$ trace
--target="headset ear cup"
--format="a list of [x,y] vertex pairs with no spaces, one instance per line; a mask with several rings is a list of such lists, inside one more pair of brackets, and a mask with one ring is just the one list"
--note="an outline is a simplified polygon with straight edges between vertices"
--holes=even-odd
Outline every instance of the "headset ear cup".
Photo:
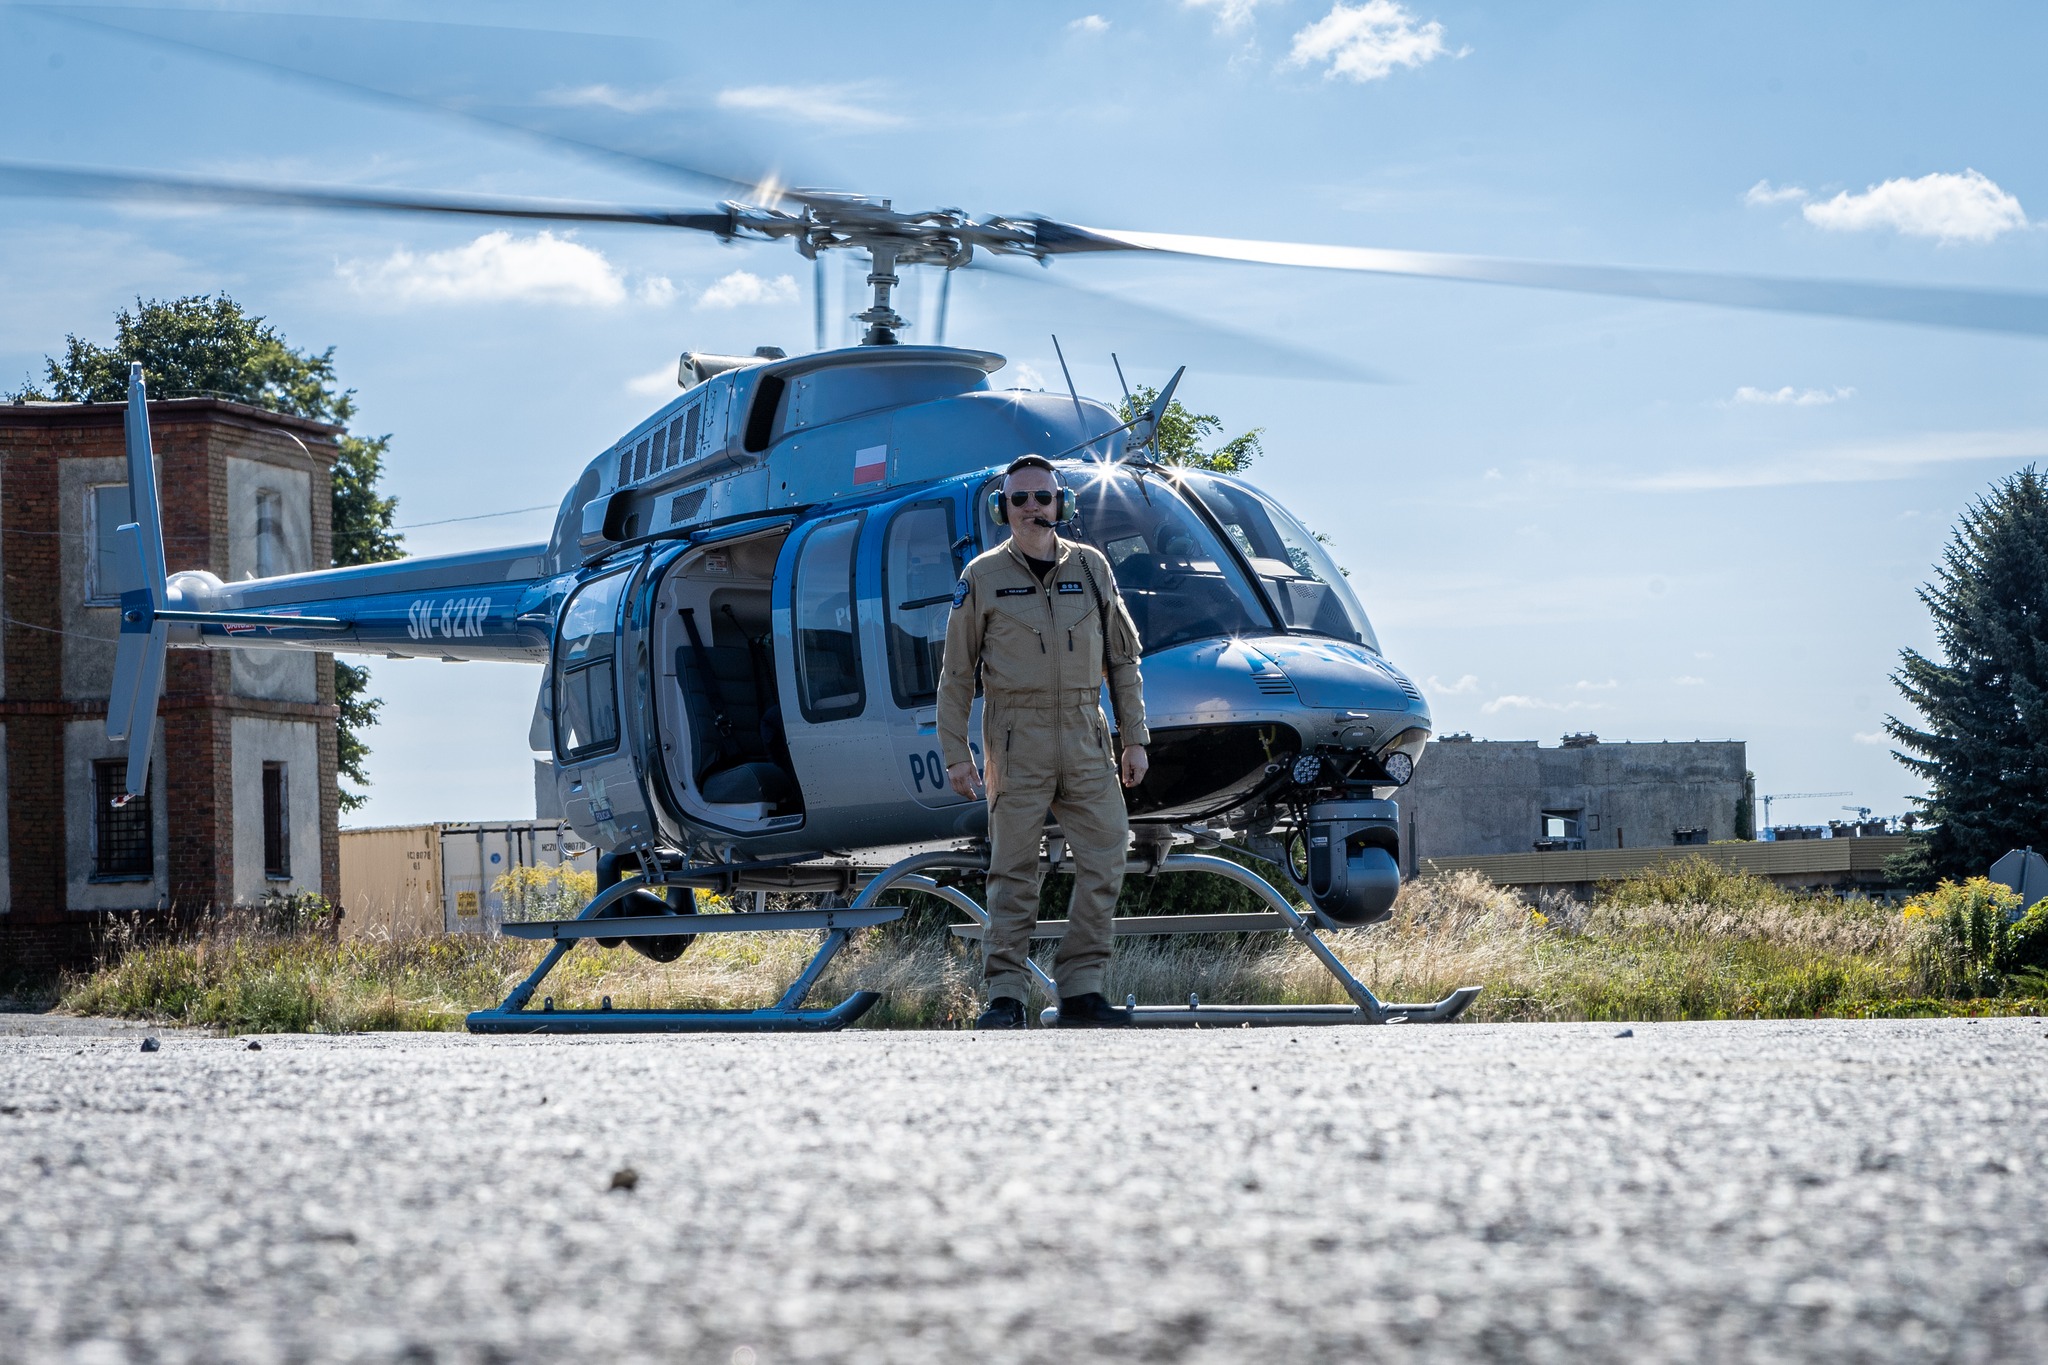
[[1007,518],[1002,493],[999,489],[988,494],[988,504],[990,517],[998,524],[1007,524]]
[[1075,496],[1072,490],[1063,486],[1058,491],[1058,510],[1056,520],[1063,522],[1071,521],[1075,514]]

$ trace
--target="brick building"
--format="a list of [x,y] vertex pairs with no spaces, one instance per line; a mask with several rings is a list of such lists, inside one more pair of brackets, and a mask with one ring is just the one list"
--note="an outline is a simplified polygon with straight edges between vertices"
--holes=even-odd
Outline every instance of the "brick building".
[[[271,890],[338,894],[338,811],[332,656],[324,653],[171,650],[147,795],[118,810],[108,800],[121,790],[124,747],[105,738],[117,628],[111,532],[128,517],[122,404],[0,404],[0,789],[0,968],[45,968],[82,959],[108,916],[129,912],[185,917],[212,907],[259,901]],[[331,472],[338,428],[222,400],[194,397],[149,403],[169,568],[210,570],[228,581],[325,567],[330,555]]]

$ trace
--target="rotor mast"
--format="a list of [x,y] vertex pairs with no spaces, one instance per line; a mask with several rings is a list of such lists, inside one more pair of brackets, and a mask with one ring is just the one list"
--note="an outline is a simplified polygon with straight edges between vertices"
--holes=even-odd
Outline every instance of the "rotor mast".
[[871,266],[865,280],[872,292],[869,307],[852,317],[864,326],[861,345],[894,345],[900,342],[899,333],[911,325],[893,306],[893,293],[900,285],[899,265],[937,265],[948,271],[968,265],[977,246],[1002,254],[1042,255],[1030,224],[1002,219],[978,221],[956,208],[909,212],[895,210],[890,200],[840,192],[796,189],[783,194],[802,205],[797,212],[728,203],[736,234],[792,239],[801,255],[815,261],[822,251],[849,249],[866,252]]

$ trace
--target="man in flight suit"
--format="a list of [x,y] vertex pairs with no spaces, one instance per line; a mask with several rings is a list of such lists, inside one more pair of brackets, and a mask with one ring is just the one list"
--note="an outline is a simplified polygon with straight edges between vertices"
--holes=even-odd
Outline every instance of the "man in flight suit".
[[[1129,1025],[1129,1011],[1109,1005],[1101,991],[1111,948],[1111,916],[1123,882],[1129,834],[1125,803],[1116,781],[1134,787],[1146,774],[1148,741],[1138,659],[1141,645],[1105,557],[1095,548],[1059,537],[1055,526],[1070,516],[1072,494],[1060,487],[1050,461],[1027,454],[1008,467],[998,506],[1012,536],[968,564],[954,594],[937,697],[937,722],[951,788],[964,797],[982,794],[967,732],[978,670],[984,694],[982,735],[991,848],[984,975],[990,1000],[976,1028],[1023,1028],[1030,932],[1036,920],[1041,881],[1040,852],[1048,809],[1065,837],[1075,876],[1068,926],[1052,971],[1060,989],[1059,1024],[1068,1028]],[[1098,698],[1107,675],[1117,718],[1116,750]]]

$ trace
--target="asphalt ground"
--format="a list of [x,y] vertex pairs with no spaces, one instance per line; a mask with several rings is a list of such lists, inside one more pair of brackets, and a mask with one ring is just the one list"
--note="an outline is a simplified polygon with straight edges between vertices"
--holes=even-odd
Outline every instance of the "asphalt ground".
[[1645,1025],[1457,1026],[1167,1033],[906,1034],[550,1040],[417,1036],[240,1040],[169,1034],[149,1053],[133,1035],[0,1038],[0,1359],[17,1360],[789,1361],[2048,1360],[2048,1020]]

